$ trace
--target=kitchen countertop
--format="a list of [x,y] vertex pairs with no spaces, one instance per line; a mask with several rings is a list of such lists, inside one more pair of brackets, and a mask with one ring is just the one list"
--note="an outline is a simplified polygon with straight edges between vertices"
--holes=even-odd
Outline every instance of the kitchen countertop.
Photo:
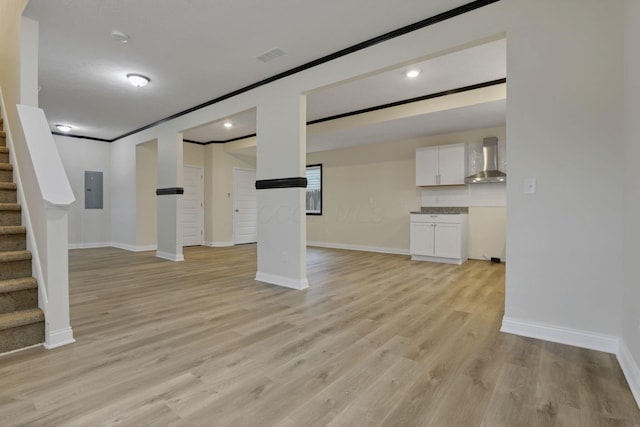
[[468,207],[421,207],[421,211],[411,211],[410,214],[464,214],[468,214]]

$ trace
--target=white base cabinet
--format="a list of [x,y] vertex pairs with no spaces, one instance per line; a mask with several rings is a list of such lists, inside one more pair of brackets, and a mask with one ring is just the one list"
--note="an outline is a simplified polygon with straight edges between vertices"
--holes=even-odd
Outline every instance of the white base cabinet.
[[461,264],[467,260],[467,234],[468,214],[411,214],[410,233],[410,252],[412,260],[439,262],[455,264]]

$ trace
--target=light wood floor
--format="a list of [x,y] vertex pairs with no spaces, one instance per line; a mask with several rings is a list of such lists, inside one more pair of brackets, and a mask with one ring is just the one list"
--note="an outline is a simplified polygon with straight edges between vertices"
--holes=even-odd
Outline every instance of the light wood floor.
[[500,333],[504,302],[504,267],[475,260],[459,266],[414,262],[403,256],[309,248],[308,255],[310,290],[294,291],[255,282],[255,245],[228,248],[187,248],[183,264],[156,259],[151,252],[133,253],[111,248],[71,251],[71,317],[77,343],[54,350],[33,349],[0,358],[0,426],[309,426],[640,426],[640,414],[614,356]]

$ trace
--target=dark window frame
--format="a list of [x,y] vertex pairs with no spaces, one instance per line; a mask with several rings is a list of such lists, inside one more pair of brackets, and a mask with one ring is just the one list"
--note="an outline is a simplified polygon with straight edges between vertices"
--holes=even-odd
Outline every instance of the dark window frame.
[[[310,168],[319,168],[320,174],[320,194],[319,199],[320,203],[320,207],[319,211],[309,211],[306,202],[305,203],[306,211],[306,215],[310,215],[321,216],[323,212],[323,168],[322,164],[312,164],[310,165],[306,165],[306,171]],[[309,189],[306,189],[305,199],[308,200],[307,197]]]

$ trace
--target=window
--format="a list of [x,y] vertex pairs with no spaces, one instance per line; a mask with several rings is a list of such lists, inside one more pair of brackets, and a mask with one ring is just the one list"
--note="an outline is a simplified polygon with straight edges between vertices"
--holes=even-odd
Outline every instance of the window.
[[307,188],[306,189],[306,215],[322,215],[322,167],[321,163],[316,165],[310,165],[306,167]]

